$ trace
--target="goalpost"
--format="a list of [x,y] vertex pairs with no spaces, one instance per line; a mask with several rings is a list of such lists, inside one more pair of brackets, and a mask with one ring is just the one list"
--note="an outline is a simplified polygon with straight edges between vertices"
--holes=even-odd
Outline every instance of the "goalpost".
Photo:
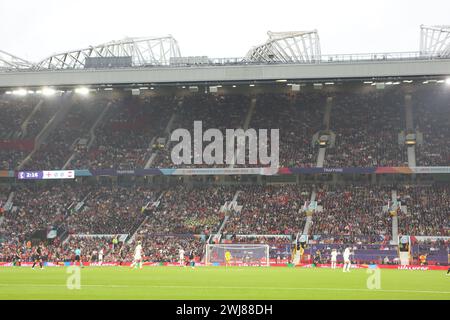
[[206,244],[205,265],[225,265],[225,254],[228,250],[231,255],[231,259],[230,264],[236,266],[270,266],[269,255],[269,245],[265,244]]

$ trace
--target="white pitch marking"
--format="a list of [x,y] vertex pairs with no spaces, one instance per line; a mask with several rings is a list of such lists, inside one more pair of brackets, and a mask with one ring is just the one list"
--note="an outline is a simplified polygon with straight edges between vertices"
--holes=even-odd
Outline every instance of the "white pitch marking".
[[[329,291],[356,291],[379,292],[411,293],[419,293],[442,294],[450,294],[450,291],[443,291],[421,290],[395,290],[379,289],[337,288],[318,288],[296,287],[297,288],[289,287],[264,287],[226,286],[217,286],[213,287],[199,286],[156,286],[134,285],[117,285],[95,284],[88,284],[80,286],[84,287],[95,287],[118,288],[171,288],[178,289],[182,288],[191,289],[251,289],[278,290],[306,290]],[[52,284],[35,284],[31,285],[25,284],[5,284],[0,283],[0,286],[10,286],[45,287],[66,287],[66,285]]]

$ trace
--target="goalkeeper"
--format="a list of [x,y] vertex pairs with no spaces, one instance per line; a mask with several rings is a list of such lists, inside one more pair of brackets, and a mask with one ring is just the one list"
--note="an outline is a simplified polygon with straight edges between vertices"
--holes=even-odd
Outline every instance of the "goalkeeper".
[[227,250],[225,253],[226,268],[227,267],[231,265],[231,263],[230,265],[231,259],[231,255],[230,251]]

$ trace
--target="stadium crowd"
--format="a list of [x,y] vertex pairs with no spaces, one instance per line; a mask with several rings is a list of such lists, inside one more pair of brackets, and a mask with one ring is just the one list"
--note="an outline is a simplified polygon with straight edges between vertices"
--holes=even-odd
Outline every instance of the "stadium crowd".
[[448,142],[450,135],[450,96],[448,88],[437,88],[421,90],[414,94],[412,99],[413,103],[414,124],[417,131],[423,133],[423,144],[416,145],[416,162],[418,166],[450,166],[450,145]]
[[225,226],[224,234],[245,234],[249,235],[254,234],[266,235],[271,234],[283,234],[290,235],[298,232],[303,229],[305,221],[305,214],[298,212],[307,200],[309,200],[310,194],[307,187],[298,185],[266,186],[253,185],[244,187],[237,199],[238,204],[243,206],[241,211],[231,215]]
[[399,221],[399,233],[403,234],[421,236],[450,236],[450,187],[447,185],[437,185],[427,186],[419,185],[417,186],[404,186],[398,189],[398,200],[407,206],[407,213],[400,212],[398,217]]
[[336,236],[338,239],[342,236],[348,236],[353,242],[357,243],[361,241],[377,242],[384,239],[383,235],[389,235],[391,228],[391,220],[387,212],[383,212],[383,208],[391,198],[391,188],[387,187],[369,186],[335,186],[323,185],[317,189],[317,196],[318,206],[322,206],[322,211],[316,211],[313,215],[313,222],[311,232],[313,235]]
[[68,214],[70,205],[80,201],[85,196],[87,191],[86,187],[82,187],[68,184],[44,187],[44,188],[34,185],[22,186],[18,188],[13,188],[14,196],[12,210],[4,214],[4,219],[0,227],[0,235],[3,235],[4,241],[11,243],[23,242],[32,237],[33,233],[39,230],[43,230],[47,231],[62,224],[66,214]]
[[[175,117],[170,129],[185,128],[192,132],[194,120],[203,121],[203,129],[216,128],[220,130],[242,128],[249,119],[248,128],[261,129],[280,129],[280,166],[312,167],[317,165],[318,147],[313,138],[325,134],[335,134],[335,144],[326,148],[324,167],[408,166],[406,147],[398,144],[398,134],[406,129],[404,101],[405,91],[399,86],[373,91],[349,92],[307,91],[294,94],[279,93],[237,94],[204,94],[200,93],[182,96],[163,95],[109,99],[101,97],[84,101],[74,100],[74,105],[58,127],[52,132],[25,167],[29,169],[60,169],[76,150],[76,155],[70,164],[72,168],[115,169],[125,170],[143,167],[149,159],[152,152],[156,154],[151,167],[195,167],[196,165],[174,165],[171,160],[170,151],[174,144],[167,141],[164,146],[150,145],[152,139],[169,138],[169,132],[165,132],[170,118]],[[449,164],[450,150],[445,141],[450,132],[450,118],[448,110],[448,90],[425,88],[412,93],[414,128],[423,134],[423,142],[416,145],[417,164],[423,166],[441,166]],[[49,121],[61,105],[68,102],[57,97],[54,101],[44,101],[30,114],[37,102],[29,100],[0,100],[0,108],[7,111],[0,121],[0,128],[3,138],[33,139]],[[0,164],[3,168],[14,169],[29,153],[21,152],[0,150]],[[89,130],[109,102],[113,102],[93,132]],[[330,117],[326,117],[327,99],[331,99],[330,108]],[[23,129],[24,119],[31,115]]]
[[226,201],[231,201],[237,189],[234,187],[217,187],[195,188],[187,188],[183,186],[179,186],[165,191],[160,204],[156,209],[151,211],[146,222],[140,229],[138,234],[141,238],[146,235],[162,235],[185,234],[203,234],[208,235],[212,232],[217,231],[224,217],[224,213],[220,210]]
[[55,170],[62,169],[74,151],[74,147],[78,139],[86,135],[105,106],[106,102],[100,99],[88,102],[84,101],[79,101],[71,105],[68,113],[64,119],[50,134],[48,138],[31,157],[31,159],[23,164],[23,169],[27,170]]
[[324,128],[323,125],[326,99],[326,95],[312,92],[313,93],[301,93],[296,95],[282,94],[261,94],[257,96],[257,104],[250,125],[251,128],[260,129],[279,129],[279,141],[280,149],[279,156],[280,166],[285,167],[311,167],[316,166],[317,158],[317,146],[313,146],[313,135],[320,130]]
[[[30,240],[47,235],[50,230],[58,230],[58,236],[47,248],[50,254],[59,259],[70,259],[75,246],[81,246],[87,259],[95,260],[95,253],[104,248],[104,261],[116,260],[129,261],[136,241],[141,239],[147,257],[152,261],[160,259],[165,261],[174,260],[180,247],[186,251],[195,250],[197,257],[203,254],[203,245],[209,236],[216,233],[228,214],[228,219],[221,231],[223,243],[266,243],[282,251],[305,226],[306,214],[301,210],[305,202],[310,200],[312,185],[282,185],[260,186],[249,185],[198,187],[175,186],[160,189],[142,186],[105,186],[68,183],[54,183],[46,186],[28,184],[2,190],[1,204],[5,203],[10,192],[14,192],[12,211],[2,212],[0,227],[3,257],[15,251],[19,243],[24,245]],[[314,243],[329,245],[352,243],[359,246],[377,244],[385,247],[390,241],[391,219],[388,212],[383,212],[383,208],[391,198],[392,186],[338,185],[321,185],[315,187],[319,210],[312,215],[312,226],[309,233]],[[398,200],[408,207],[407,213],[399,212],[399,234],[422,235],[449,235],[449,187],[444,185],[427,186],[396,186]],[[134,234],[134,241],[129,245],[111,242],[112,235],[128,235]],[[231,200],[239,189],[236,211],[228,212],[221,207]],[[59,243],[63,235],[70,236],[69,241]],[[275,238],[268,235],[287,235],[283,238]],[[254,235],[250,239],[239,235]]]
[[13,170],[17,168],[31,151],[23,148],[23,142],[30,144],[36,136],[56,111],[57,101],[48,101],[40,103],[32,99],[28,100],[22,99],[16,100],[10,99],[5,101],[0,100],[0,110],[2,115],[0,121],[0,140],[11,143],[9,147],[0,147],[0,170]]
[[385,166],[407,166],[406,148],[398,144],[398,135],[405,127],[403,100],[402,90],[394,90],[381,93],[377,92],[370,93],[336,94],[333,100],[330,129],[337,134],[334,147],[327,148],[324,167],[362,167]]
[[0,150],[0,170],[13,170],[17,168],[21,163],[28,153],[26,151],[16,150]]
[[143,221],[144,217],[142,209],[148,203],[154,201],[158,193],[152,189],[140,187],[126,188],[128,187],[100,187],[90,191],[86,198],[83,202],[83,206],[80,210],[71,212],[66,218],[63,225],[68,231],[71,234],[127,234],[136,229],[139,224]]
[[23,139],[32,139],[36,137],[55,114],[58,110],[62,102],[63,101],[58,98],[49,101],[47,100],[42,102],[28,120],[27,124],[26,122],[25,132],[23,132]]
[[[54,128],[39,148],[24,165],[25,170],[61,169],[74,154],[67,169],[111,169],[126,170],[144,167],[153,153],[154,157],[151,167],[174,167],[170,157],[171,142],[162,147],[154,143],[157,138],[169,138],[165,129],[187,128],[192,134],[194,121],[203,120],[203,130],[214,128],[221,130],[241,128],[280,129],[280,166],[315,167],[317,162],[318,146],[314,145],[313,138],[317,133],[332,132],[336,133],[335,146],[326,148],[324,167],[407,166],[406,147],[398,145],[398,134],[405,129],[404,91],[399,87],[386,89],[356,93],[325,91],[302,91],[296,94],[273,93],[217,95],[199,93],[182,96],[148,96],[139,98],[74,100],[61,122]],[[63,243],[58,236],[47,248],[49,256],[64,260],[72,259],[74,246],[81,246],[88,260],[96,261],[100,249],[104,250],[104,261],[131,260],[133,244],[113,243],[110,235],[133,234],[142,241],[145,253],[150,261],[168,261],[176,259],[180,247],[201,255],[205,239],[217,232],[227,216],[221,239],[235,243],[266,243],[276,246],[288,245],[290,240],[267,237],[279,234],[291,237],[302,231],[306,220],[302,207],[311,197],[312,185],[255,185],[188,187],[184,185],[164,187],[102,185],[74,183],[34,184],[18,184],[10,189],[1,189],[0,204],[5,204],[10,191],[14,191],[13,209],[0,215],[1,259],[12,255],[21,243],[25,257],[33,256],[27,242],[39,231],[59,230],[70,239]],[[320,244],[342,245],[346,243],[384,245],[390,240],[392,217],[382,209],[391,199],[393,189],[397,189],[398,199],[408,210],[399,214],[399,234],[449,236],[450,190],[445,184],[392,186],[323,184],[316,188],[316,200],[322,209],[313,213],[310,234]],[[449,90],[427,89],[412,92],[414,129],[423,133],[423,142],[416,145],[417,164],[421,166],[448,166],[450,162],[450,144],[445,142],[450,134]],[[37,101],[21,99],[0,100],[0,131],[2,140],[34,139],[67,101],[55,97],[55,101],[45,101],[36,109]],[[0,170],[15,170],[28,155],[29,151],[0,148]],[[220,208],[227,201],[231,201],[239,189],[238,203],[242,208],[229,214]],[[257,235],[266,237],[244,238],[238,235]],[[327,106],[332,108],[329,120],[326,116]],[[100,237],[80,237],[80,235],[104,235]],[[181,165],[177,167],[192,167],[196,165]]]
[[[203,132],[211,128],[219,129],[225,137],[225,129],[234,129],[243,128],[244,122],[250,106],[250,97],[246,95],[208,95],[196,94],[196,95],[184,97],[181,104],[177,105],[174,122],[172,126],[172,130],[180,128],[189,130],[192,140],[194,136],[193,131],[194,121],[202,121]],[[175,167],[192,168],[200,165],[190,164],[177,165],[172,162],[171,155],[171,149],[177,142],[168,142],[165,147],[158,151],[157,155],[152,164],[152,167]],[[227,167],[227,164],[220,164],[213,167]],[[223,144],[225,151],[225,138]],[[202,164],[200,167],[208,165]]]
[[83,169],[87,168],[98,169],[115,169],[124,170],[144,167],[152,150],[151,142],[153,138],[161,137],[176,104],[176,98],[169,96],[157,96],[155,97],[140,99],[127,99],[124,101],[116,101],[112,103],[103,121],[96,129],[94,134],[95,138],[89,146],[85,144],[77,146],[77,153],[75,159],[71,162],[70,166],[77,169]]
[[0,100],[0,111],[1,115],[0,120],[0,139],[11,139],[20,135],[21,130],[21,126],[24,121],[30,114],[35,106],[36,102],[32,99],[20,98],[15,99],[4,99]]

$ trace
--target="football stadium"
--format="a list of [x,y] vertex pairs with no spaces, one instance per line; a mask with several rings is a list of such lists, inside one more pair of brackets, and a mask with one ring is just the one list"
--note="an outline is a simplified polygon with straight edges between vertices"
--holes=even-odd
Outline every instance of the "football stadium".
[[317,299],[450,299],[449,252],[450,220],[450,25],[420,25],[420,50],[411,52],[323,55],[318,30],[268,32],[259,43],[250,43],[240,58],[216,58],[185,55],[175,36],[127,38],[53,54],[35,63],[0,49],[0,299],[180,299],[296,300]]

